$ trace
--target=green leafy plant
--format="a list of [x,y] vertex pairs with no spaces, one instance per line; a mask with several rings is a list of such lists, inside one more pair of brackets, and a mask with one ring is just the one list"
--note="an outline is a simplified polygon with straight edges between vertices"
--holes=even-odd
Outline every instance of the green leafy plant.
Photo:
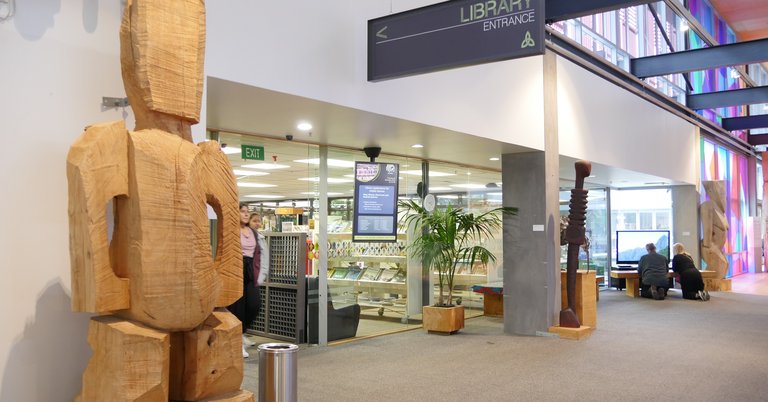
[[[487,263],[496,261],[495,255],[481,244],[492,237],[502,228],[502,215],[516,215],[519,209],[512,207],[501,207],[479,214],[467,212],[462,208],[450,206],[436,209],[430,213],[413,200],[399,201],[399,206],[405,213],[399,222],[408,227],[412,225],[417,233],[421,233],[407,248],[413,257],[421,258],[423,266],[431,272],[438,271],[439,296],[436,306],[452,306],[454,277],[458,266],[462,263],[472,265],[476,262]],[[449,290],[447,300],[444,291],[445,287]]]

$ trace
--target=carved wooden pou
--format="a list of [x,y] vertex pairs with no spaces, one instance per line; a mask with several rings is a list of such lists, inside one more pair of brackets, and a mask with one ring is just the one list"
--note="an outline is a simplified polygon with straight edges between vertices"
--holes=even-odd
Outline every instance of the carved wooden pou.
[[[198,0],[127,0],[120,34],[122,71],[126,91],[136,117],[136,132],[127,131],[122,121],[89,126],[71,148],[67,159],[73,311],[109,314],[91,319],[88,339],[94,353],[84,373],[80,401],[132,401],[202,400],[253,401],[252,393],[239,390],[243,375],[241,323],[224,308],[239,298],[242,292],[242,269],[237,188],[231,166],[216,142],[192,144],[190,126],[199,120],[205,35],[205,2]],[[217,213],[217,254],[213,259],[207,205]],[[114,207],[114,231],[109,243],[106,208],[110,202]]]
[[574,189],[571,190],[570,208],[568,222],[565,237],[568,243],[567,256],[567,269],[566,278],[567,282],[566,286],[568,299],[567,308],[561,310],[560,315],[560,327],[580,328],[580,323],[575,311],[576,309],[576,281],[577,277],[579,248],[585,243],[585,227],[588,190],[583,188],[584,179],[590,175],[591,169],[591,162],[580,160],[575,163],[576,179]]

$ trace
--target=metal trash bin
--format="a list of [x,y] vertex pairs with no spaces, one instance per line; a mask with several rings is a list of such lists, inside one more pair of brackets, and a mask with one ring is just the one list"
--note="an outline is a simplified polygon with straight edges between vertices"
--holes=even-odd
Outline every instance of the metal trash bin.
[[297,356],[298,346],[293,344],[283,343],[267,343],[258,346],[259,358],[259,391],[258,402],[297,402]]

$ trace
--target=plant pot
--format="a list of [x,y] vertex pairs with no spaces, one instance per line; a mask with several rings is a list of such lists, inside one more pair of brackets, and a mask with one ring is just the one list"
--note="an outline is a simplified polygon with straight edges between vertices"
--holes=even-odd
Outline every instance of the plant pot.
[[464,306],[449,306],[445,307],[431,306],[423,306],[423,328],[430,333],[449,335],[457,332],[464,327]]

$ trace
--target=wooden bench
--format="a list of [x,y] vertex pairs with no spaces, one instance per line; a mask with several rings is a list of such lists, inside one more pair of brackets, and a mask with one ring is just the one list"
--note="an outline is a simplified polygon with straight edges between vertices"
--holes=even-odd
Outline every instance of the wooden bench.
[[[640,284],[639,275],[637,270],[612,270],[610,273],[610,277],[618,279],[626,279],[626,292],[628,297],[639,297],[640,293]],[[700,271],[705,285],[705,289],[709,291],[730,291],[730,279],[716,279],[716,272],[704,270],[706,271]],[[670,270],[669,269],[667,277],[672,278],[677,277],[677,274]]]
[[[503,316],[503,282],[492,282],[485,284],[477,284],[472,286],[471,288],[474,292],[483,294],[483,305],[484,315],[489,316],[494,316],[499,317]],[[596,276],[595,286],[596,284],[596,301],[599,301],[599,287],[604,281],[604,276]]]

